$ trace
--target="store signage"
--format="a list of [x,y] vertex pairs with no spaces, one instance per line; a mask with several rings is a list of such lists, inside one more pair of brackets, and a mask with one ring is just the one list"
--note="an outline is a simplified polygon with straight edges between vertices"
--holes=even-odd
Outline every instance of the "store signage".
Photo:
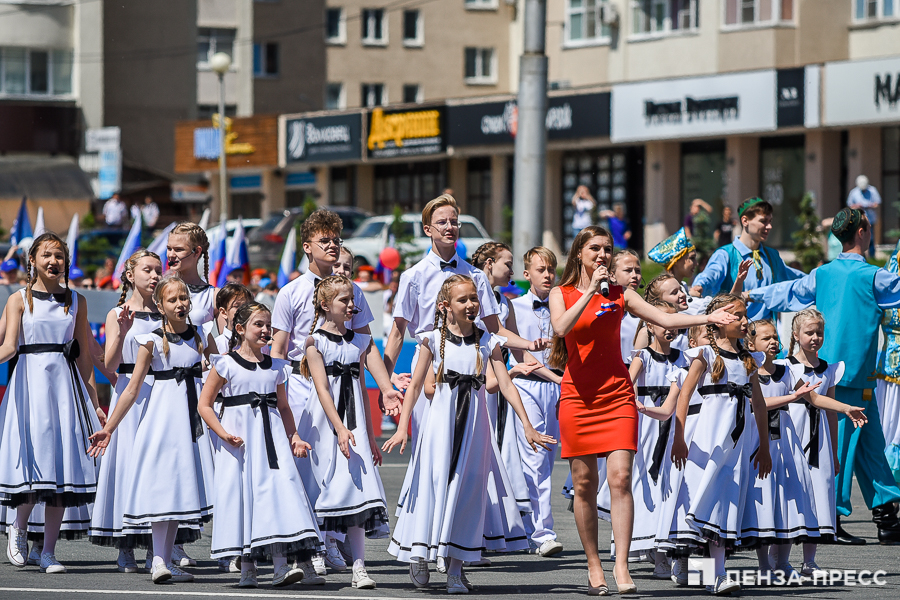
[[801,67],[801,68],[777,70],[777,127],[804,126],[805,104],[805,69]]
[[639,141],[717,135],[774,130],[776,126],[776,71],[754,72],[616,85],[612,92],[611,140],[615,142]]
[[85,131],[85,150],[88,152],[100,152],[106,150],[116,150],[120,149],[121,133],[120,127],[115,126],[110,127],[94,128],[90,128]]
[[444,129],[444,106],[413,111],[385,111],[380,106],[369,112],[369,122],[367,144],[367,153],[369,158],[384,158],[425,155],[441,153],[445,150]]
[[318,162],[348,160],[358,160],[361,155],[361,114],[356,114],[288,119],[285,123],[285,157],[287,163]]
[[[448,144],[452,146],[463,146],[513,143],[517,133],[518,118],[517,101],[512,100],[505,102],[497,102],[448,106]],[[548,99],[548,109],[545,122],[549,140],[596,137],[609,136],[609,115],[610,93],[600,93],[552,97]]]
[[827,63],[824,68],[824,112],[823,121],[825,125],[843,125],[900,121],[900,57],[881,59]]

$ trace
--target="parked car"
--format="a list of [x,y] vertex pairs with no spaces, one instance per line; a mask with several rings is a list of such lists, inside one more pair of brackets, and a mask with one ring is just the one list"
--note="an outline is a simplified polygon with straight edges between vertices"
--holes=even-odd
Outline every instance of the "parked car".
[[[344,244],[357,258],[357,263],[373,266],[378,264],[380,253],[388,244],[394,217],[390,215],[369,218],[361,223],[353,235],[347,239]],[[406,250],[415,257],[424,255],[431,248],[431,239],[425,236],[421,223],[421,215],[416,212],[402,215],[404,237],[414,236],[410,245]],[[466,247],[469,256],[482,244],[493,241],[481,223],[474,217],[460,214],[460,239]]]
[[[275,213],[251,234],[248,237],[248,252],[250,263],[254,268],[258,267],[276,270],[280,262],[286,238],[292,227],[296,226],[298,219],[302,218],[304,209],[300,207],[294,207],[279,213]],[[353,234],[359,224],[373,215],[365,211],[354,207],[338,206],[326,206],[327,209],[337,213],[341,218],[343,225],[342,237],[346,238]],[[300,241],[298,234],[298,255]]]
[[[263,223],[262,219],[251,218],[253,219],[243,219],[243,226],[248,245],[249,245],[249,237],[250,233],[259,227]],[[206,231],[210,244],[210,248],[214,248],[218,241],[218,237],[220,230],[220,222],[208,226]],[[238,223],[238,219],[229,219],[226,223],[226,230],[228,238],[226,245],[226,252],[231,246],[231,240]],[[252,260],[251,265],[255,266]]]

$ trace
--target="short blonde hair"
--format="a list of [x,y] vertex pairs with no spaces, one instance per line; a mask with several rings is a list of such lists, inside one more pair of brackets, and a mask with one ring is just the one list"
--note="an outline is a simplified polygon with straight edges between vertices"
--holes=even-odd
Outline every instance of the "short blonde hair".
[[558,264],[556,255],[552,251],[545,247],[541,246],[537,246],[527,251],[524,255],[524,264],[526,269],[530,268],[531,262],[535,257],[540,257],[551,270],[555,272]]
[[431,218],[436,210],[445,206],[451,206],[456,212],[458,217],[460,211],[457,203],[454,197],[450,194],[444,193],[427,203],[423,209],[422,214],[422,222],[423,226],[431,226]]

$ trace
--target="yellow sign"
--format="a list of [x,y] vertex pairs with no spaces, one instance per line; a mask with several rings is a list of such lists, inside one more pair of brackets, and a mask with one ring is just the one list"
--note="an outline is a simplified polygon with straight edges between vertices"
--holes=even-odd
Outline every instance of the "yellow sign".
[[417,111],[384,115],[382,108],[375,108],[372,113],[370,129],[368,139],[368,149],[373,150],[376,146],[380,149],[384,148],[386,142],[393,141],[396,147],[403,147],[403,139],[426,138],[437,137],[441,135],[440,126],[440,112],[436,110]]
[[[229,155],[252,154],[256,150],[250,143],[238,143],[235,141],[239,135],[231,131],[232,125],[232,119],[225,116],[225,154]],[[219,114],[217,113],[212,115],[212,121],[215,128],[219,129]]]

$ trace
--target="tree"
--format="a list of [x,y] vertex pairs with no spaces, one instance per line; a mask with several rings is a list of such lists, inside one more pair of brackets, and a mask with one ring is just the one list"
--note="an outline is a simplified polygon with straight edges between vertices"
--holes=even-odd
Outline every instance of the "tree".
[[809,272],[824,261],[825,255],[822,242],[819,217],[815,209],[815,201],[813,192],[807,192],[800,201],[797,219],[798,228],[792,235],[795,242],[794,247],[795,257],[805,272]]

